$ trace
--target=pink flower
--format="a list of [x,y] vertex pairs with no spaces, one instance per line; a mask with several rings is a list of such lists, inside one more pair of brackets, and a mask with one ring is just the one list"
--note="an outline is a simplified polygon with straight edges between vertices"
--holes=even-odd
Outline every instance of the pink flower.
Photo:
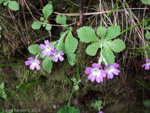
[[27,61],[25,61],[25,65],[28,66],[30,65],[30,69],[33,70],[34,70],[35,66],[38,71],[40,68],[40,64],[39,66],[40,62],[39,60],[34,60],[34,58],[33,57],[29,57]]
[[[58,61],[58,58],[60,61],[63,61],[65,59],[62,57],[65,54],[61,51],[58,52],[58,50],[56,49],[53,50],[53,53],[50,54],[49,57],[53,57],[53,62],[57,62]],[[54,56],[54,57],[53,56]]]
[[88,75],[88,79],[92,81],[92,82],[95,81],[95,78],[97,83],[103,82],[103,78],[106,77],[106,74],[104,70],[100,69],[100,65],[97,63],[98,64],[94,63],[93,62],[92,67],[86,67],[85,72],[85,73],[90,75]]
[[109,63],[105,68],[105,69],[107,76],[108,79],[112,79],[113,77],[113,75],[119,75],[120,71],[121,70],[116,69],[119,67],[119,64],[115,63],[111,65]]
[[52,50],[54,50],[54,47],[49,45],[49,41],[47,40],[44,41],[45,45],[44,44],[40,44],[39,48],[42,49],[43,49],[45,50],[41,53],[45,56],[48,55],[49,56],[50,55]]
[[142,65],[142,68],[145,67],[145,70],[149,70],[150,68],[150,59],[147,59],[145,64]]

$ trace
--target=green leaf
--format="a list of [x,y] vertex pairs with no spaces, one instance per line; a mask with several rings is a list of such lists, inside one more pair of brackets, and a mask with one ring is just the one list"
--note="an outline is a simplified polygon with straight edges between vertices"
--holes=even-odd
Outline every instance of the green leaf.
[[2,98],[6,99],[7,97],[6,93],[4,92],[2,92]]
[[150,37],[150,33],[147,29],[145,36],[147,40],[148,39],[149,41]]
[[100,43],[101,43],[99,40],[98,42],[94,42],[87,46],[89,47],[86,48],[86,52],[88,55],[95,56],[97,52],[100,47]]
[[102,54],[108,64],[112,65],[114,63],[115,59],[115,57],[113,53],[109,47],[108,46],[104,46],[102,50]]
[[40,19],[40,21],[44,21],[45,20],[42,16]]
[[101,107],[102,106],[102,102],[103,101],[99,100],[94,102],[90,105],[96,109]]
[[4,2],[6,0],[0,0],[0,4]]
[[0,25],[0,30],[1,32],[2,28]]
[[0,86],[0,89],[4,89],[5,85],[4,87],[4,82],[2,82]]
[[144,4],[146,4],[150,5],[150,0],[142,0],[140,1]]
[[144,104],[148,109],[150,106],[150,100],[146,100],[145,102],[144,100]]
[[28,49],[30,53],[36,55],[38,53],[42,52],[42,49],[40,49],[38,44],[33,44],[29,46]]
[[75,64],[74,59],[75,61],[75,56],[77,56],[73,53],[67,53],[67,58],[70,65],[74,65]]
[[52,8],[53,10],[52,3],[53,2],[49,2],[46,6],[45,5],[42,11],[44,15],[44,17],[48,18],[52,13],[53,12]]
[[70,79],[75,83],[76,81],[77,83],[77,79],[75,78]]
[[42,66],[45,71],[49,72],[52,68],[52,57],[50,57],[46,56],[44,60],[42,62]]
[[50,29],[51,31],[52,26],[50,25],[46,25],[45,29],[49,31]]
[[57,15],[56,18],[56,22],[63,25],[66,25],[66,16],[64,15]]
[[78,85],[75,85],[74,88],[76,91],[80,88],[79,87]]
[[42,23],[35,21],[34,21],[32,25],[32,29],[36,29],[34,30],[40,29],[40,28],[42,24]]
[[65,40],[65,52],[69,52],[74,53],[77,48],[78,44],[78,40],[75,38],[73,36],[71,31],[70,30]]
[[65,52],[65,46],[64,39],[69,31],[68,29],[66,32],[61,33],[61,36],[58,42],[56,50],[57,49],[59,50],[57,51],[61,51]]
[[81,112],[77,109],[73,107],[65,106],[65,107],[59,110],[58,113],[79,113]]
[[104,27],[100,26],[99,28],[98,26],[97,33],[102,39],[104,39],[105,35],[106,35],[107,29]]
[[8,6],[11,10],[15,11],[19,10],[19,4],[15,1],[10,1],[8,2]]
[[122,40],[118,39],[117,39],[115,40],[114,40],[109,43],[109,47],[115,52],[120,52],[124,50],[125,48],[125,44]]
[[94,29],[90,28],[92,27],[85,26],[83,27],[79,29],[78,29],[77,33],[80,40],[81,41],[87,43],[92,42],[99,41],[99,40],[95,33]]
[[8,1],[2,3],[4,4],[2,5],[7,6],[8,5]]
[[114,25],[116,26],[112,26],[107,29],[107,31],[106,35],[104,39],[106,40],[110,40],[116,38],[120,33],[120,26]]

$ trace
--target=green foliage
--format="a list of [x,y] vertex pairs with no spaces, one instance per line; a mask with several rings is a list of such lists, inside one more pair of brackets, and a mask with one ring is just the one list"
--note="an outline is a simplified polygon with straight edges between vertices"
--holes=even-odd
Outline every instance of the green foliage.
[[3,81],[0,85],[0,97],[3,97],[1,98],[6,99],[7,97],[7,96],[4,89],[5,87],[4,83]]
[[78,40],[74,37],[73,36],[71,31],[68,32],[70,33],[68,33],[66,38],[65,41],[65,52],[68,53],[69,52],[74,53],[77,48],[78,42]]
[[0,0],[0,4],[1,4],[6,0]]
[[77,79],[73,77],[71,80],[74,82],[74,89],[77,91],[79,88],[79,84],[81,81],[81,79],[78,79],[77,81]]
[[101,54],[99,61],[100,64],[102,61],[106,63],[104,64],[113,64],[115,60],[115,57],[112,51],[113,50],[115,52],[120,52],[124,50],[125,48],[125,44],[122,40],[118,39],[112,41],[112,39],[116,38],[120,33],[120,26],[114,25],[115,26],[110,26],[107,30],[105,27],[99,26],[97,30],[97,34],[100,38],[99,40],[95,33],[94,29],[93,29],[90,27],[83,27],[78,30],[77,33],[80,40],[81,41],[87,43],[93,42],[86,48],[86,53],[91,56],[95,56],[99,48],[101,48],[102,55],[101,53],[100,56]]
[[114,63],[115,59],[115,57],[112,51],[108,46],[104,46],[102,52],[102,54],[108,64],[112,65]]
[[18,11],[19,9],[19,4],[15,1],[1,0],[0,1],[0,5],[2,2],[4,6],[7,6],[8,4],[9,9],[13,11]]
[[144,104],[148,109],[150,106],[150,100],[145,100],[144,103]]
[[65,46],[64,39],[67,35],[69,31],[68,29],[66,32],[62,32],[61,35],[61,36],[58,42],[57,47],[58,51],[62,51],[65,52]]
[[140,1],[144,4],[146,4],[150,5],[150,0],[142,0]]
[[85,26],[83,27],[78,29],[77,33],[80,40],[83,42],[87,43],[92,42],[99,41],[99,40],[95,33],[94,29],[90,28],[92,27]]
[[51,15],[53,11],[52,2],[51,1],[45,6],[44,7],[42,10],[42,14],[43,13],[45,18],[47,18]]
[[50,25],[48,21],[48,17],[52,14],[53,10],[52,11],[53,6],[52,8],[52,4],[51,0],[48,4],[43,7],[42,12],[44,16],[45,17],[41,17],[40,20],[40,22],[36,21],[34,21],[32,25],[32,29],[33,29],[37,30],[41,28],[41,24],[44,28],[45,26],[45,28],[47,31],[51,30],[52,26]]
[[116,38],[120,33],[120,26],[115,26],[117,25],[113,26],[112,26],[107,29],[107,34],[106,32],[105,40],[110,40]]
[[45,71],[49,72],[52,68],[52,57],[50,57],[46,56],[44,60],[42,62],[42,66]]
[[97,41],[99,42],[94,42],[89,45],[88,46],[86,49],[86,53],[91,56],[95,56],[97,52],[100,47],[101,41]]
[[19,10],[19,6],[17,2],[15,1],[10,1],[8,2],[8,6],[11,10],[15,11]]
[[81,112],[77,109],[73,107],[67,106],[65,106],[65,107],[59,110],[58,113],[79,113]]
[[150,33],[147,29],[145,36],[147,40],[150,40]]
[[107,32],[107,29],[104,27],[100,26],[99,28],[98,26],[97,33],[102,39],[104,39],[105,36]]
[[66,25],[66,19],[67,19],[65,15],[57,15],[56,18],[56,22],[63,25]]
[[38,44],[33,44],[28,47],[28,51],[32,54],[36,55],[36,54],[41,52],[43,50],[40,49]]
[[[1,33],[2,27],[0,25],[0,40],[2,36]],[[1,48],[1,43],[0,46]]]
[[115,40],[114,40],[109,43],[109,47],[115,52],[120,52],[124,50],[125,48],[125,44],[122,40],[118,39],[117,39]]
[[99,100],[94,102],[90,105],[93,107],[95,108],[93,109],[97,109],[101,107],[102,106],[102,102],[103,101]]
[[52,26],[50,25],[46,25],[45,29],[49,31],[50,29],[51,31]]
[[42,24],[42,23],[35,21],[34,21],[32,25],[32,29],[36,29],[34,30],[40,29],[40,28]]
[[74,65],[75,64],[74,60],[75,62],[75,56],[77,56],[73,53],[67,53],[67,58],[70,65]]

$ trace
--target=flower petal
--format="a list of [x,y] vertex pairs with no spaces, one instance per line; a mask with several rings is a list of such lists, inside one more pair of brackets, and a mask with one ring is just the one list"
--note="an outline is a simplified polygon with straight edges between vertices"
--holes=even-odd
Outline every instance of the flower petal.
[[35,60],[36,63],[39,64],[40,64],[40,61],[39,60]]
[[105,70],[110,67],[110,64],[107,64],[107,67],[106,65]]
[[101,69],[101,71],[100,69],[101,75],[103,78],[106,77],[106,71],[105,71]]
[[44,41],[45,45],[49,46],[49,42],[50,41],[46,40]]
[[40,68],[40,67],[37,63],[36,68],[38,71]]
[[36,66],[31,64],[30,67],[31,70],[34,70],[35,67]]
[[61,51],[57,52],[61,55],[64,55],[63,51]]
[[41,49],[45,49],[45,45],[44,44],[40,44],[39,47]]
[[59,60],[62,61],[65,59],[61,56],[59,56]]
[[86,67],[85,72],[86,74],[90,74],[92,69],[94,69],[90,67]]
[[111,65],[115,68],[118,68],[119,66],[119,64],[115,63]]
[[100,76],[96,77],[97,84],[98,83],[103,82],[103,78]]
[[88,77],[89,80],[91,80],[91,78],[95,75],[89,74]]
[[53,62],[57,62],[58,61],[58,57],[54,57],[53,60]]
[[146,63],[149,62],[150,62],[150,59],[148,59],[147,58]]
[[93,63],[92,66],[94,68],[98,68],[99,69],[100,68],[100,64],[96,63]]
[[25,64],[26,66],[31,65],[31,61],[25,61]]
[[145,69],[145,70],[149,70],[150,69],[148,64],[147,66],[146,64]]
[[35,59],[33,57],[29,57],[28,59],[29,61],[33,61]]
[[113,77],[113,73],[107,73],[107,77],[108,79],[112,79]]
[[[54,51],[54,46],[50,46],[50,49]],[[55,51],[59,52],[57,50],[57,49]]]
[[92,83],[94,80],[95,82],[96,76],[93,75],[91,78]]
[[116,75],[119,75],[120,71],[121,70],[116,69],[112,72]]
[[146,66],[146,64],[144,64],[143,63],[142,68]]
[[45,50],[41,53],[45,56],[47,55],[47,51]]

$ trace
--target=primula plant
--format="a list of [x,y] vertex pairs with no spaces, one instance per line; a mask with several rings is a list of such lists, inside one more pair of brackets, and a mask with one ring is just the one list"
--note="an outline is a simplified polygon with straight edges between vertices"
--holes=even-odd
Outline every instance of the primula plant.
[[[122,40],[118,39],[112,40],[115,38],[120,34],[120,26],[116,26],[116,25],[108,28],[102,27],[98,27],[97,32],[96,31],[97,35],[95,33],[94,29],[93,29],[90,27],[86,26],[81,28],[77,31],[80,41],[87,43],[91,43],[86,49],[86,53],[91,56],[93,56],[97,55],[97,52],[100,48],[101,50],[99,54],[100,58],[98,59],[98,63],[93,63],[92,65],[92,69],[91,67],[87,67],[85,70],[85,73],[90,75],[87,78],[93,82],[96,78],[97,83],[103,82],[103,78],[105,78],[107,74],[107,78],[109,79],[112,79],[113,77],[113,75],[119,75],[120,71],[120,70],[116,69],[119,67],[119,64],[115,63],[115,56],[113,52],[120,52],[124,50],[125,48],[125,44]],[[102,65],[103,64],[106,66],[103,71],[102,66]]]
[[63,51],[59,51],[56,49],[55,49],[53,44],[55,43],[50,43],[47,39],[46,41],[45,39],[44,44],[39,44],[41,45],[36,44],[30,45],[28,48],[29,52],[34,55],[36,55],[35,60],[33,57],[29,57],[27,60],[26,62],[25,60],[25,65],[28,66],[30,65],[30,69],[33,70],[35,69],[39,70],[40,68],[40,61],[38,60],[39,56],[42,60],[43,58],[42,65],[43,69],[48,72],[52,69],[52,62],[58,62],[58,58],[61,62],[62,61],[64,60],[63,55],[64,55]]

